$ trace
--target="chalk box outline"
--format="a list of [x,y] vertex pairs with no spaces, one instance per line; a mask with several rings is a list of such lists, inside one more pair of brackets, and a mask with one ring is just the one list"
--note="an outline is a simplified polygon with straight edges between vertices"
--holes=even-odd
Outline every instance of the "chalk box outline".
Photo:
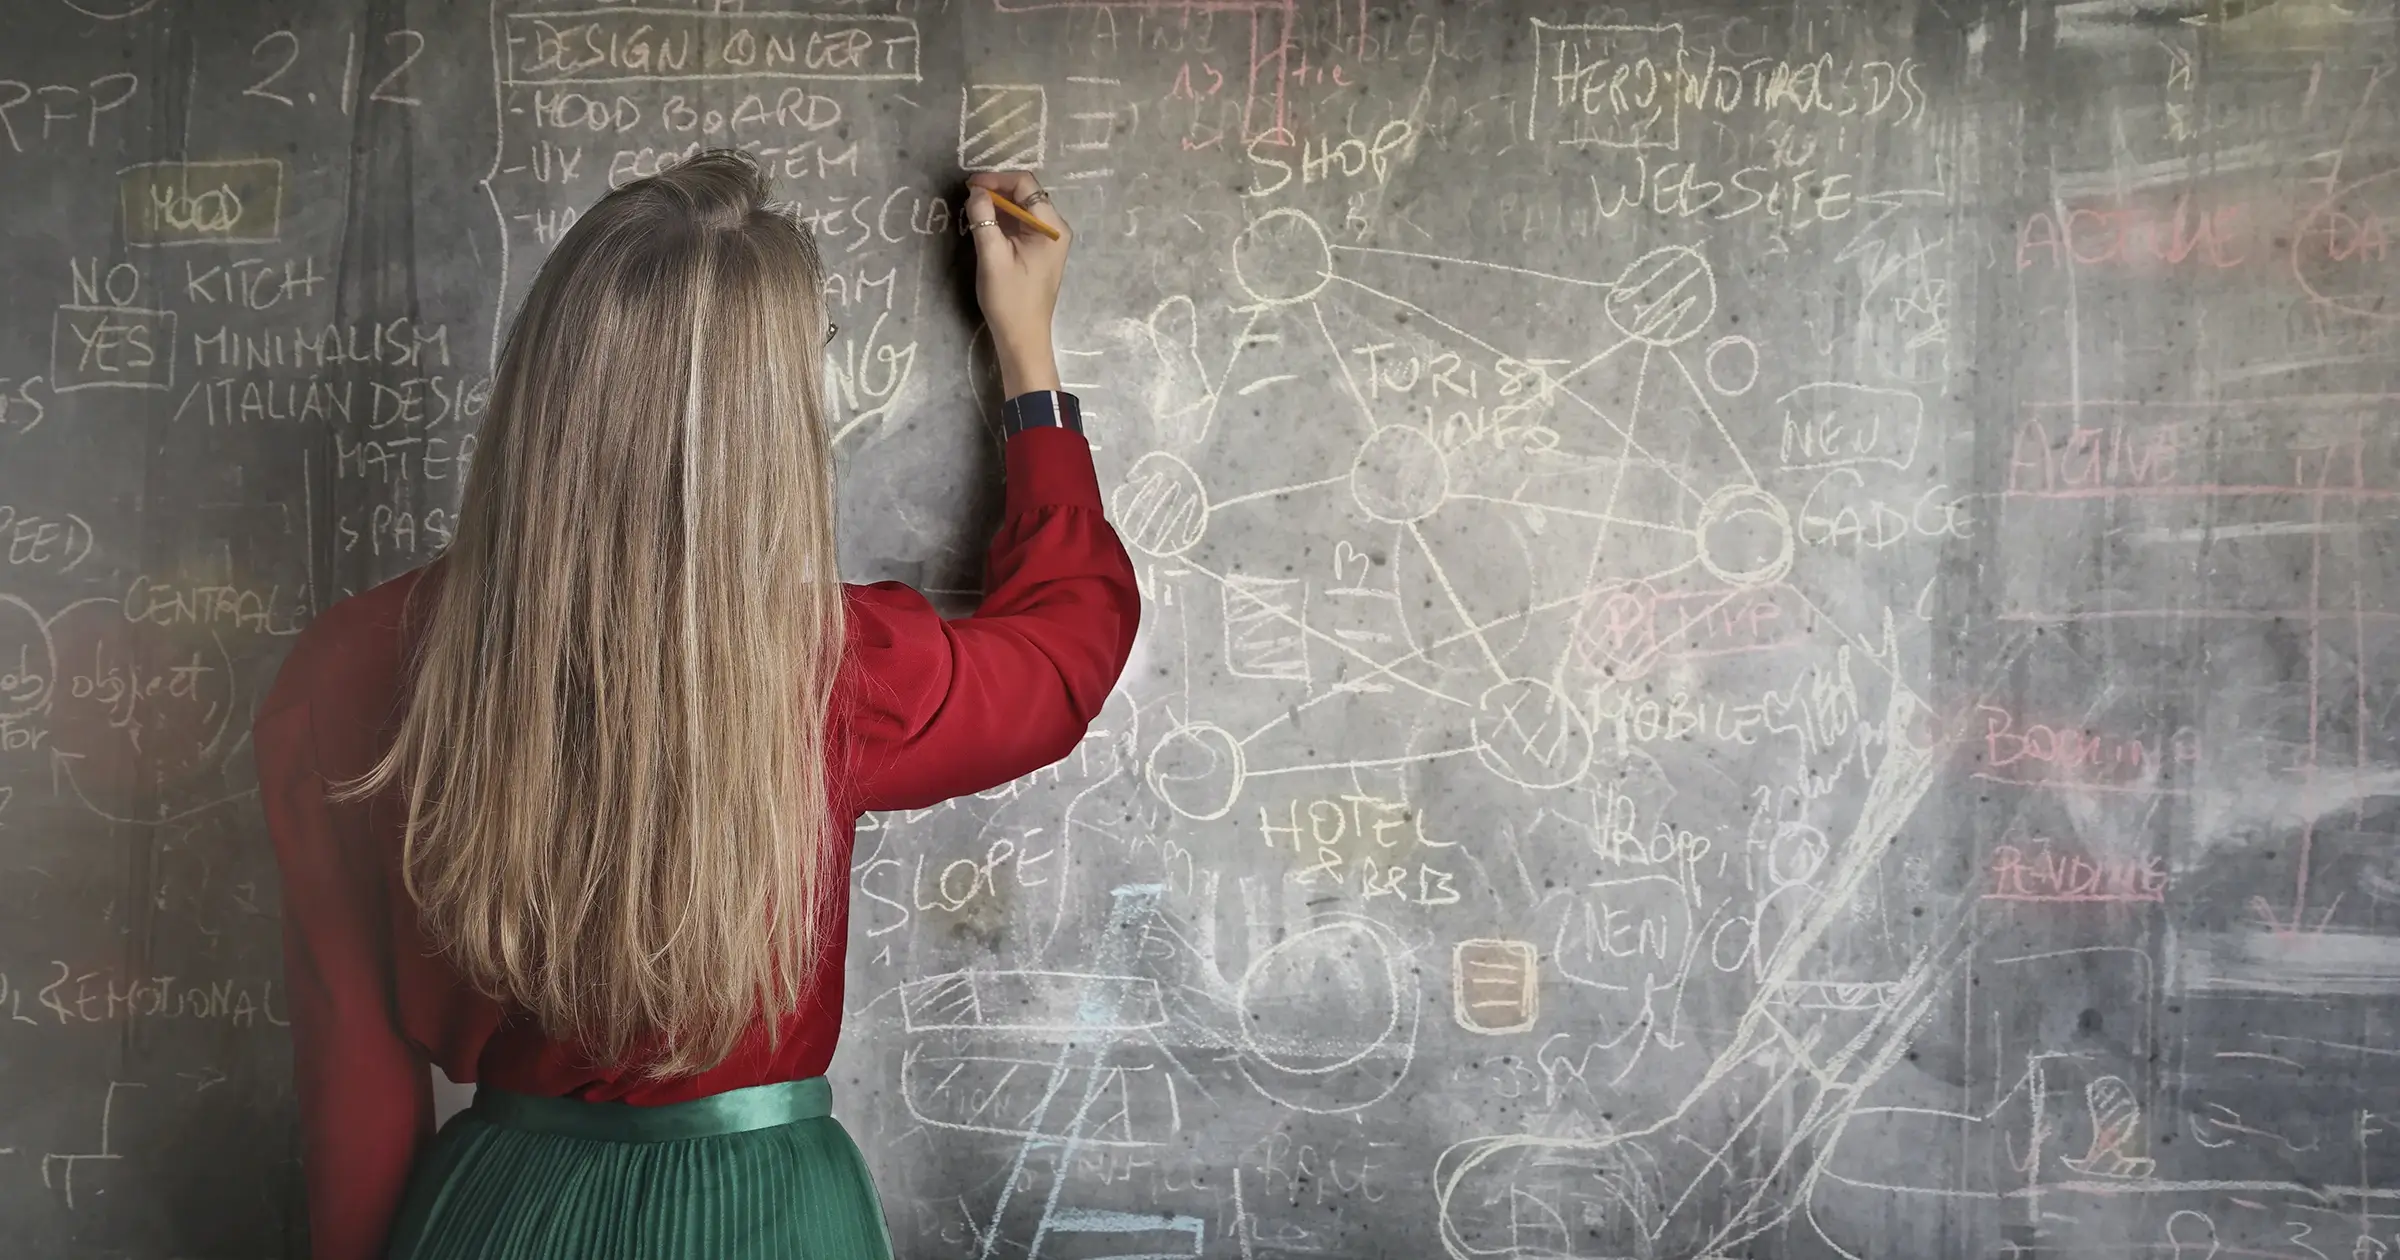
[[[286,171],[282,159],[270,157],[191,160],[162,160],[132,164],[116,171],[118,210],[121,230],[129,247],[166,248],[194,245],[251,244],[274,244],[280,242],[281,219],[286,187]],[[267,234],[262,236],[207,235],[173,239],[137,239],[125,200],[126,177],[138,171],[176,168],[185,174],[184,184],[188,190],[190,171],[226,168],[253,168],[262,166],[271,168],[274,174],[272,203]]]
[[[1678,73],[1685,45],[1682,23],[1646,25],[1625,23],[1551,23],[1534,16],[1529,18],[1534,44],[1532,94],[1528,101],[1527,141],[1540,141],[1538,129],[1544,116],[1543,103],[1544,68],[1542,59],[1543,31],[1655,36],[1674,35]],[[1679,84],[1662,82],[1664,139],[1605,140],[1596,138],[1586,141],[1559,140],[1558,144],[1636,151],[1680,149],[1680,120],[1682,103]],[[1556,123],[1558,110],[1552,107],[1552,121]]]
[[[97,388],[168,391],[173,389],[178,356],[177,333],[177,312],[170,310],[109,305],[71,304],[54,307],[51,335],[49,389],[54,393],[68,393]],[[85,380],[63,385],[58,359],[59,333],[64,317],[70,314],[117,314],[146,317],[153,327],[165,327],[168,353],[165,357],[166,375],[164,380]]]

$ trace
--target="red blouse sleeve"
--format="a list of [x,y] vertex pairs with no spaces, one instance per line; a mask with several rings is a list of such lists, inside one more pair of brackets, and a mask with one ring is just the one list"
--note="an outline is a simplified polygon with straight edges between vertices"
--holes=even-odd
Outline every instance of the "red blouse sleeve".
[[923,807],[1010,781],[1063,758],[1077,746],[1127,663],[1138,626],[1139,600],[1130,559],[1106,520],[1087,442],[1072,430],[1032,429],[1007,439],[1004,517],[987,555],[986,594],[973,616],[945,622],[921,594],[897,582],[854,589],[849,609],[852,681],[847,731],[854,750],[852,808],[867,811]]
[[253,730],[262,799],[281,874],[284,952],[314,1260],[368,1260],[382,1256],[417,1148],[433,1129],[429,1066],[397,1028],[387,942],[391,921],[382,896],[382,864],[352,839],[360,830],[339,826],[320,773],[314,720],[315,658],[305,635],[260,711]]

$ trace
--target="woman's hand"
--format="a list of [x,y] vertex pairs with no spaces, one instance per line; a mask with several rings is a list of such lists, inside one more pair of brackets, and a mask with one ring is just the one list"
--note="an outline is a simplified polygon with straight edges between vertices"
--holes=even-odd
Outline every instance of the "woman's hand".
[[[1002,377],[1004,398],[1030,391],[1060,388],[1052,340],[1052,322],[1072,235],[1048,197],[1036,197],[1040,187],[1029,171],[976,172],[970,179],[964,213],[977,253],[977,298],[993,337]],[[995,207],[990,197],[994,189],[1061,233],[1056,242]]]

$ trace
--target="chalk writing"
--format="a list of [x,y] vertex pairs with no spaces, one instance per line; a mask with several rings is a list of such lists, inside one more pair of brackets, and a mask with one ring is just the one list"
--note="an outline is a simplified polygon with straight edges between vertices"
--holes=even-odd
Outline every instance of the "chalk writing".
[[2094,861],[2074,852],[2060,852],[2047,840],[2036,840],[2031,848],[2003,844],[1993,849],[1985,900],[2030,902],[2164,902],[2169,877],[2159,857]]

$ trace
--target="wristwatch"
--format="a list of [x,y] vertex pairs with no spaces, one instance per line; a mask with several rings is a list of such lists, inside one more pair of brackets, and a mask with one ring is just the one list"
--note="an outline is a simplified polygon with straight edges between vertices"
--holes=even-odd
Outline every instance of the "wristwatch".
[[1051,427],[1063,428],[1081,434],[1082,426],[1079,401],[1074,394],[1062,391],[1040,390],[1021,394],[1004,401],[1001,410],[1003,437],[1011,437],[1028,429]]

